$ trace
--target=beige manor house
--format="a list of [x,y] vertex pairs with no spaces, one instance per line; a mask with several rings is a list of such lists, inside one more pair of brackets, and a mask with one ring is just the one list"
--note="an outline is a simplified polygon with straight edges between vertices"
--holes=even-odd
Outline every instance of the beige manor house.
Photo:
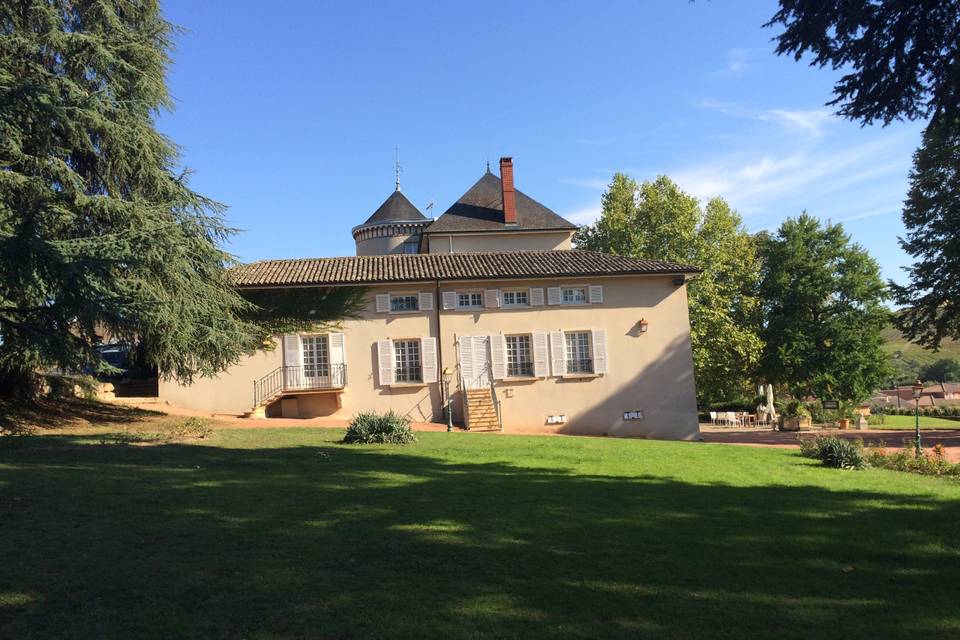
[[489,171],[440,217],[430,221],[398,189],[362,224],[353,229],[357,256],[261,261],[238,267],[236,280],[240,288],[363,286],[369,294],[366,309],[334,330],[276,337],[276,348],[255,353],[217,377],[199,379],[189,386],[161,381],[159,397],[176,405],[208,412],[274,417],[349,417],[362,410],[395,411],[415,421],[446,422],[446,385],[455,422],[472,428],[679,439],[699,439],[685,281],[699,272],[697,267],[576,250],[571,245],[576,226],[514,188],[512,159],[502,158],[499,178]]

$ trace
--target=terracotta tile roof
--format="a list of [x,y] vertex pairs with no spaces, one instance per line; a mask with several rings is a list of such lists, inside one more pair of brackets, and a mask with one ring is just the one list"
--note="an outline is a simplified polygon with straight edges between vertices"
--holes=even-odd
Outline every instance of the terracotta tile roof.
[[574,230],[578,227],[520,191],[516,190],[516,202],[517,224],[507,226],[503,220],[502,187],[500,178],[488,172],[479,180],[455,203],[425,230],[425,234],[488,231]]
[[233,271],[238,287],[266,287],[291,285],[356,285],[403,282],[540,278],[643,274],[695,274],[702,270],[693,266],[579,250],[393,255],[276,260],[265,260],[235,267]]

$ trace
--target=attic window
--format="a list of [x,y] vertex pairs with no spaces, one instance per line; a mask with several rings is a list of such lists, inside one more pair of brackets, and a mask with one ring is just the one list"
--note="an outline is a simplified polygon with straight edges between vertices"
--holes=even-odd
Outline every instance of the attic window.
[[390,308],[391,312],[417,311],[419,307],[418,295],[414,294],[403,294],[399,295],[390,295]]

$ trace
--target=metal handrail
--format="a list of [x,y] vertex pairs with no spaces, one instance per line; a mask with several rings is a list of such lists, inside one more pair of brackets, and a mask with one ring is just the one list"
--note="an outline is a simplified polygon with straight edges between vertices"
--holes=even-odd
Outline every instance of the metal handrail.
[[291,366],[285,366],[279,367],[254,382],[254,407],[258,406],[266,401],[286,392],[343,388],[347,385],[346,364],[331,364],[333,365]]

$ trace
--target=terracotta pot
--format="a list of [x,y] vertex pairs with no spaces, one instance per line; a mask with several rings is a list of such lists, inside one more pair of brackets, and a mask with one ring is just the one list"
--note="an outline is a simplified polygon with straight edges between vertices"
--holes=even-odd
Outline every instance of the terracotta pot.
[[838,420],[838,425],[840,429],[845,429],[849,428],[850,423],[850,419],[842,419]]

